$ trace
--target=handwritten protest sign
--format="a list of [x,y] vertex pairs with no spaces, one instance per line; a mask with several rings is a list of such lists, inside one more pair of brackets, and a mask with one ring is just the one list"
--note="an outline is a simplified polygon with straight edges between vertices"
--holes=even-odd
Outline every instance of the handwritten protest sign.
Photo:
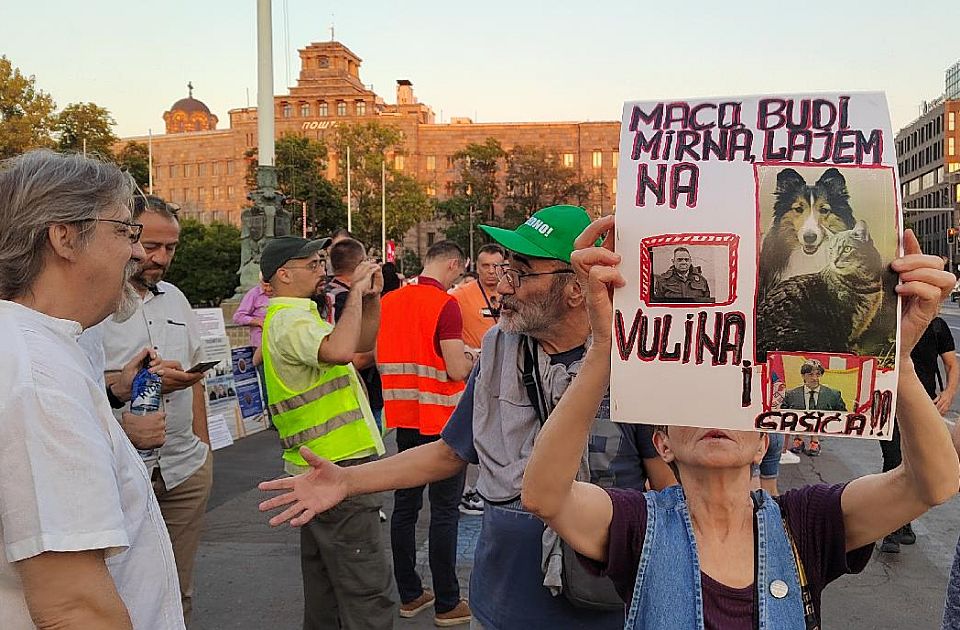
[[611,386],[611,417],[621,421],[891,439],[897,379],[898,301],[889,264],[899,250],[901,223],[894,145],[886,101],[881,93],[845,93],[625,103],[622,120],[617,195],[617,251],[622,254],[626,286],[616,291]]

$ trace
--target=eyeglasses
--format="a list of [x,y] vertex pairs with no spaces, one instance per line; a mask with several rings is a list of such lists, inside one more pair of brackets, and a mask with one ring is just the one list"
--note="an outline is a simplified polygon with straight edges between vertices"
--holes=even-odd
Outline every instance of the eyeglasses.
[[112,219],[94,218],[92,219],[87,219],[81,222],[87,221],[96,222],[104,222],[117,224],[125,227],[126,234],[129,239],[131,244],[137,243],[140,240],[143,229],[143,224],[135,223]]
[[306,264],[298,266],[288,265],[284,265],[283,268],[288,269],[307,269],[308,271],[315,272],[317,271],[322,263],[322,260],[316,259]]
[[570,274],[575,272],[571,269],[560,269],[548,272],[525,272],[511,268],[507,263],[496,265],[496,274],[499,281],[505,277],[509,285],[515,289],[520,288],[522,279],[528,277],[551,275]]

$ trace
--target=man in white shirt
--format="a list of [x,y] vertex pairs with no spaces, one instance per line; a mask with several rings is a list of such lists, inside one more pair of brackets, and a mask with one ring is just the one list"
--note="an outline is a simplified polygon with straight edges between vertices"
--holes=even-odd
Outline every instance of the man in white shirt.
[[[150,471],[154,489],[172,542],[181,589],[184,618],[189,624],[192,608],[192,572],[213,479],[212,459],[210,455],[203,374],[185,371],[204,359],[197,320],[187,299],[177,287],[162,280],[174,257],[179,240],[180,229],[175,210],[160,198],[139,196],[134,199],[133,219],[143,224],[142,244],[146,254],[131,282],[138,294],[136,313],[122,324],[108,319],[102,327],[108,385],[112,384],[117,372],[144,347],[154,348],[163,360],[163,409],[166,414],[165,442],[144,461]],[[129,438],[134,438],[130,425],[124,424]]]
[[82,330],[104,320],[128,298],[127,279],[144,253],[139,244],[140,226],[131,222],[132,181],[115,166],[81,157],[34,150],[0,164],[0,348],[4,349],[0,372],[5,389],[0,399],[0,540],[4,553],[0,563],[0,624],[5,629],[56,628],[168,630],[184,628],[176,572],[170,542],[144,466],[111,413],[104,388],[92,375],[90,364],[76,340]]

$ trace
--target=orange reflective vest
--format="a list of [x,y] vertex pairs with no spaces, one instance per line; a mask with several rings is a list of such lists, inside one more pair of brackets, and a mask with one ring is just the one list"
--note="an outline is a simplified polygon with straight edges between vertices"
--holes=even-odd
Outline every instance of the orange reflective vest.
[[453,411],[465,386],[463,382],[450,380],[447,374],[445,361],[435,348],[434,341],[441,311],[447,303],[456,299],[434,285],[410,285],[389,293],[382,298],[381,319],[377,343],[377,361],[382,383],[385,419],[387,428],[413,428],[425,435],[439,435]]

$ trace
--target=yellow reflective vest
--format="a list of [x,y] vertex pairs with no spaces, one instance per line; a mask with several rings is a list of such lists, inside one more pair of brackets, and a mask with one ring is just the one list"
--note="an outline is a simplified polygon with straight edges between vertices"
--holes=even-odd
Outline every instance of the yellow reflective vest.
[[[265,378],[270,410],[284,450],[283,459],[297,467],[309,466],[299,453],[300,446],[307,446],[318,455],[335,462],[346,459],[361,452],[383,452],[382,440],[371,431],[372,419],[366,419],[364,410],[368,405],[360,400],[357,392],[363,392],[353,365],[333,365],[321,372],[307,388],[299,391],[289,388],[278,375],[274,367],[270,343],[270,327],[274,316],[284,308],[294,308],[291,304],[271,303],[264,319],[262,349]],[[318,326],[329,326],[318,314],[314,313]]]

